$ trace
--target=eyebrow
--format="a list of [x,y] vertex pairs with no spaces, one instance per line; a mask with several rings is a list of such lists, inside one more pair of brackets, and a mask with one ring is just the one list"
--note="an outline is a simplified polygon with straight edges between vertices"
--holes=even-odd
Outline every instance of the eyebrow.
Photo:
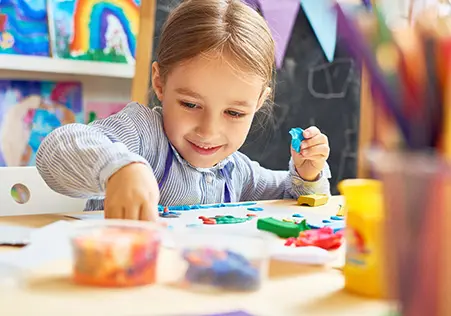
[[[204,100],[204,97],[198,93],[188,88],[177,88],[175,91],[180,94],[181,94],[192,97],[197,99]],[[231,102],[231,104],[239,106],[248,107],[250,106],[249,102],[240,100],[235,101]]]
[[204,99],[203,96],[196,92],[195,92],[188,88],[177,88],[175,91],[180,94],[181,94],[185,95],[190,96],[197,99]]

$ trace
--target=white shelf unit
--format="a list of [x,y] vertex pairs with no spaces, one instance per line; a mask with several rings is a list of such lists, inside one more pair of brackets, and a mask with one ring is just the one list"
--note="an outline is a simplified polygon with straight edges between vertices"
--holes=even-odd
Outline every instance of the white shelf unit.
[[8,55],[0,55],[0,70],[20,71],[57,74],[67,74],[85,76],[91,76],[130,79],[134,77],[134,65],[115,63],[102,62],[84,61],[46,57],[34,56]]
[[103,101],[122,102],[127,103],[131,101],[131,86],[134,73],[134,65],[114,63],[83,61],[34,56],[14,55],[6,55],[0,55],[0,79],[36,80],[63,81],[77,81],[82,83],[83,91],[83,101],[84,105],[89,101]]

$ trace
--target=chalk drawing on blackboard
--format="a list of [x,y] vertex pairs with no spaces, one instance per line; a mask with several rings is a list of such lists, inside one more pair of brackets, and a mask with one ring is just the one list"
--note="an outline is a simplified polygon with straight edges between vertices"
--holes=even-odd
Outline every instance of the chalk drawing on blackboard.
[[358,124],[359,120],[357,115],[352,115],[351,119],[345,116],[344,118],[346,127],[344,131],[344,135],[345,143],[344,147],[341,149],[340,161],[338,170],[336,178],[337,179],[335,185],[342,179],[346,166],[347,160],[357,160],[357,154],[356,150],[353,150],[353,138],[356,138],[358,133]]
[[290,81],[294,81],[296,68],[297,64],[295,60],[292,58],[286,58],[284,62],[284,69],[286,72]]
[[338,58],[332,63],[325,63],[320,65],[316,65],[309,68],[308,79],[308,87],[309,91],[315,98],[328,99],[338,99],[345,98],[346,94],[354,75],[354,60],[347,58]]

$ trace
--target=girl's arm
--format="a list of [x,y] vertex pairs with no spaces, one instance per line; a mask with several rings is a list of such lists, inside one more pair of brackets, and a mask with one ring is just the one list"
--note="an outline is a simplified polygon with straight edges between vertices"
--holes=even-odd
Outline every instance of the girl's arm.
[[264,168],[256,162],[251,160],[243,154],[237,152],[239,164],[237,162],[238,171],[242,178],[243,188],[240,200],[245,201],[266,200],[290,198],[297,199],[300,195],[304,195],[317,193],[321,193],[330,195],[330,186],[329,179],[331,176],[329,166],[326,164],[317,181],[306,181],[299,177],[294,167],[292,160],[289,161],[289,171],[275,171]]
[[[73,124],[65,125],[51,132],[42,142],[36,157],[36,166],[47,185],[55,191],[72,197],[85,198],[104,195],[106,182],[111,175],[124,166],[134,162],[143,163],[150,167],[148,161],[144,158],[153,139],[144,136],[152,133],[144,133],[144,128],[151,126],[157,126],[162,125],[152,121],[159,119],[155,116],[149,115],[152,111],[136,103],[131,103],[118,113],[105,119],[93,122],[89,125],[79,124]],[[159,129],[155,128],[157,134]],[[156,139],[159,135],[154,135]]]

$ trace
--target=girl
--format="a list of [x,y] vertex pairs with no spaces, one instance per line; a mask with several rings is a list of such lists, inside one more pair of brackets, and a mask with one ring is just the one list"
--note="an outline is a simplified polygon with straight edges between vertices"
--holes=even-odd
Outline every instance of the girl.
[[258,13],[238,0],[186,0],[171,13],[162,31],[156,61],[152,66],[152,84],[154,93],[163,106],[152,109],[133,102],[116,114],[88,125],[76,124],[66,125],[55,130],[43,141],[37,154],[37,168],[48,185],[55,191],[72,197],[89,198],[86,210],[105,209],[105,218],[118,218],[155,220],[158,214],[157,205],[203,204],[252,200],[295,198],[302,194],[329,193],[329,170],[326,163],[329,153],[328,139],[315,127],[306,128],[300,154],[293,150],[288,171],[271,171],[260,166],[238,151],[244,142],[256,112],[262,108],[272,93],[275,47],[267,24]]

